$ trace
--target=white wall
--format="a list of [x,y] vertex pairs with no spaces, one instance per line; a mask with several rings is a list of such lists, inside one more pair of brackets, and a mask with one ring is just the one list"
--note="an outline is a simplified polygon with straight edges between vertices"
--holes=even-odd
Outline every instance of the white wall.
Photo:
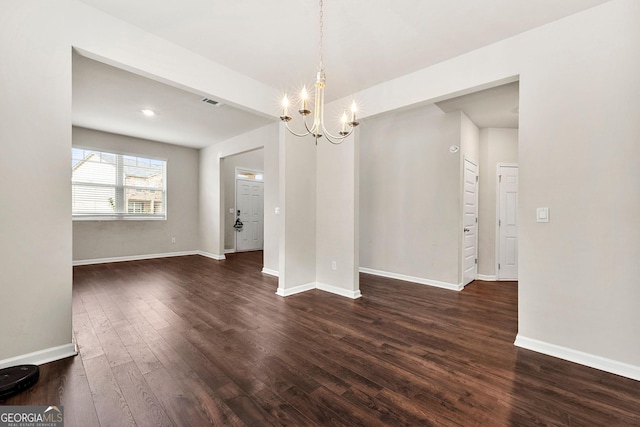
[[279,217],[280,226],[279,267],[279,280],[277,293],[282,296],[316,287],[316,145],[307,138],[301,139],[290,134],[281,123],[279,130],[280,197],[281,209]]
[[364,121],[360,133],[360,266],[368,269],[414,277],[424,281],[437,282],[457,288],[459,281],[460,171],[461,151],[451,154],[448,147],[461,144],[461,112],[445,113],[434,105],[406,111],[390,113]]
[[[74,126],[72,133],[73,145],[136,155],[153,157],[167,160],[167,219],[163,221],[73,221],[73,261],[77,261],[194,251],[198,250],[198,159],[199,155],[198,150],[179,146],[102,132]],[[171,242],[172,237],[176,239],[175,243]]]
[[[353,298],[360,297],[359,282],[359,242],[358,238],[359,180],[359,138],[355,136],[360,128],[356,128],[355,134],[345,139],[340,145],[333,145],[324,140],[318,141],[316,164],[317,177],[316,194],[316,279],[319,288]],[[336,269],[332,269],[334,261]],[[311,144],[311,140],[305,143]]]
[[16,1],[0,1],[0,49],[2,56],[0,64],[0,144],[2,151],[0,158],[0,241],[0,286],[3,304],[0,313],[0,368],[8,358],[65,346],[67,355],[73,352],[71,326],[71,284],[72,280],[71,203],[71,60],[70,37],[60,20],[59,3],[46,1]]
[[[244,153],[227,157],[223,161],[223,184],[225,188],[224,193],[224,205],[222,211],[225,217],[224,226],[224,250],[236,250],[236,233],[233,227],[236,217],[235,212],[235,194],[236,190],[235,186],[236,180],[235,171],[236,167],[244,169],[263,171],[264,165],[264,149],[259,149]],[[234,210],[231,214],[229,211],[230,208]]]
[[498,217],[497,208],[497,164],[502,163],[518,164],[518,129],[494,128],[485,128],[480,130],[480,160],[481,164],[479,186],[479,253],[478,274],[495,278],[496,250],[496,230]]
[[[462,157],[466,156],[469,159],[478,164],[480,159],[480,130],[463,112],[459,112],[460,116],[461,136],[460,145],[460,149],[462,153]],[[463,168],[463,158],[461,158],[461,172]],[[462,186],[461,191],[462,193]]]
[[[640,229],[637,225],[637,213],[640,207],[640,173],[634,162],[640,157],[640,121],[637,114],[640,109],[640,1],[613,1],[548,27],[536,37],[537,47],[522,74],[520,93],[519,176],[519,337],[556,345],[635,366],[635,376],[640,380],[640,311],[637,306],[640,296]],[[537,223],[535,217],[536,207],[550,207],[550,223]],[[536,341],[524,341],[524,345],[536,345]]]
[[200,250],[205,254],[212,257],[222,259],[224,255],[224,235],[226,215],[224,215],[224,185],[223,168],[220,160],[239,154],[259,149],[264,147],[264,207],[264,268],[272,272],[278,272],[279,255],[278,242],[280,230],[279,219],[275,214],[274,208],[279,206],[278,143],[278,124],[274,123],[231,139],[200,150],[200,198]]

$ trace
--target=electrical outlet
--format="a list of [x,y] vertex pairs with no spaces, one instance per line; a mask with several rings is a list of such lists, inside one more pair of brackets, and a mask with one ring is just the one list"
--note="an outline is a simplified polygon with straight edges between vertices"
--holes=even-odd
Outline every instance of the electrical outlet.
[[332,270],[337,270],[337,263],[335,260],[331,262],[331,266]]
[[171,243],[174,244],[176,243],[176,238],[174,237],[171,238]]

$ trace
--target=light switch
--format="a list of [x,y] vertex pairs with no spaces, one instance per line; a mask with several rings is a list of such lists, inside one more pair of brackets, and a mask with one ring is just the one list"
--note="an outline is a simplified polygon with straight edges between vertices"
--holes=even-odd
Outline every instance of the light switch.
[[540,207],[542,208],[537,208],[537,222],[549,222],[549,208],[547,207]]
[[229,214],[234,214],[234,208],[229,208]]
[[275,207],[275,214],[278,215],[280,214],[280,209],[279,207]]

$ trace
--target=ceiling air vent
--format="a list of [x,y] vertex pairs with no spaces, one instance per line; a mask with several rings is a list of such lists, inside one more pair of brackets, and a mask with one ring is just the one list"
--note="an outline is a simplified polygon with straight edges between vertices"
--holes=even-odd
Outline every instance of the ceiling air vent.
[[210,104],[214,106],[218,106],[222,105],[221,103],[215,100],[207,98],[203,98],[202,101],[202,102]]

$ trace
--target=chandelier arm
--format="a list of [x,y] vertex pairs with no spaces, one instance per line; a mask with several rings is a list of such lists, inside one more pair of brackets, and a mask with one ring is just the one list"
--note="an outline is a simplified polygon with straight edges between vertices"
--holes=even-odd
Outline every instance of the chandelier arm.
[[337,137],[325,131],[324,137],[325,136],[327,140],[327,141],[334,145],[338,145],[341,144],[348,135],[348,134],[343,136]]
[[[292,130],[289,126],[287,122],[285,122],[285,125],[288,131],[292,134],[298,137],[303,137],[307,136],[311,134],[312,133],[307,130],[307,133],[298,133]],[[305,124],[305,129],[306,127],[306,122]]]
[[327,141],[334,145],[340,145],[344,140],[345,139],[341,137],[336,139],[334,142],[334,140],[331,136],[327,135],[323,135],[326,137]]
[[306,116],[303,116],[303,123],[306,130],[307,130],[307,134],[305,135],[314,134],[314,132],[310,129],[309,128],[306,121]]
[[342,141],[353,133],[353,128],[350,129],[348,133],[344,135],[336,136],[327,131],[323,122],[322,127],[323,132],[324,130],[324,134],[331,138],[335,140],[340,140],[341,143]]

